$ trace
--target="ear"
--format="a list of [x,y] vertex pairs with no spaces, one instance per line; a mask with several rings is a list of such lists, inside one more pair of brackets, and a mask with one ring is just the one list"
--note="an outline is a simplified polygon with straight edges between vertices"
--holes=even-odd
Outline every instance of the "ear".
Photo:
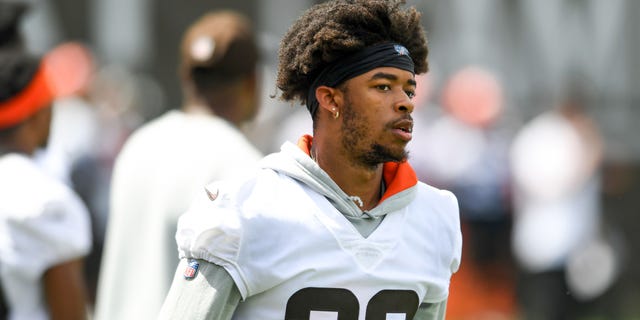
[[338,89],[326,86],[319,86],[316,90],[316,98],[319,103],[319,108],[326,110],[330,113],[335,113],[337,108],[341,105],[342,97],[342,92]]

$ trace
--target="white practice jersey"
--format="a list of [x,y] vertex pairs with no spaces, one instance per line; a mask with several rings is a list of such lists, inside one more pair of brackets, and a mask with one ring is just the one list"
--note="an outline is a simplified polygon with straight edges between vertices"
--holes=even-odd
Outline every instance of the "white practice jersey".
[[[132,319],[155,319],[169,288],[178,261],[174,237],[178,218],[187,209],[193,200],[208,182],[248,172],[262,156],[234,126],[218,116],[203,114],[191,114],[176,110],[172,110],[141,127],[127,140],[115,163],[111,187],[111,196],[109,220],[102,259],[96,305],[95,320]],[[142,272],[134,272],[142,266],[150,266]]]
[[375,210],[384,212],[381,223],[367,238],[362,235],[337,207],[336,202],[345,200],[329,187],[320,192],[317,182],[324,179],[313,172],[306,178],[284,153],[266,162],[277,166],[267,166],[253,178],[241,181],[218,183],[208,186],[208,194],[194,204],[180,220],[177,238],[182,257],[204,259],[224,267],[234,280],[243,298],[234,315],[234,319],[338,319],[371,319],[412,319],[420,304],[441,302],[447,298],[450,278],[460,264],[461,240],[457,203],[453,195],[416,181],[399,182],[408,184],[400,190],[392,180],[388,192],[398,192],[387,197]]
[[43,274],[50,268],[65,262],[86,256],[91,251],[91,229],[89,213],[80,199],[68,186],[44,173],[42,169],[36,165],[32,159],[20,154],[9,154],[0,157],[0,233],[0,282],[10,310],[9,319],[16,320],[37,320],[49,318],[42,283]]

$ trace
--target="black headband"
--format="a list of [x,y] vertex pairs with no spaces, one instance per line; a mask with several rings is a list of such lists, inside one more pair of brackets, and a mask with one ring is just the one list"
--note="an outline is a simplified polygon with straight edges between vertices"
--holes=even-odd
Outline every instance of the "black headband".
[[340,59],[327,66],[315,79],[308,91],[307,104],[307,108],[313,117],[319,106],[315,93],[316,89],[320,86],[325,86],[334,87],[347,80],[379,67],[394,67],[415,73],[413,60],[411,58],[407,49],[402,45],[390,43],[381,43],[363,49],[346,57]]

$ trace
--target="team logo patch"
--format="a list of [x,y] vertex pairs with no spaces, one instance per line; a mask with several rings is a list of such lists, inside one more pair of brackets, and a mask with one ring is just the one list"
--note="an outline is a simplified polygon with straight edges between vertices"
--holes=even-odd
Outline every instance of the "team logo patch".
[[205,187],[205,190],[208,197],[211,201],[213,201],[217,199],[219,193],[219,189],[212,190],[208,187]]
[[394,48],[398,54],[399,55],[404,55],[409,56],[409,51],[403,46],[395,43]]
[[190,280],[194,278],[195,278],[196,275],[199,267],[199,263],[195,261],[191,261],[185,270],[183,274],[185,278],[185,279]]

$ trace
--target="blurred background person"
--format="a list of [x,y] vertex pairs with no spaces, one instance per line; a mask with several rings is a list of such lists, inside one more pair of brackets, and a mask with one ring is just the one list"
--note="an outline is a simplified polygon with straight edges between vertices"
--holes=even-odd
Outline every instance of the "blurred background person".
[[39,151],[36,156],[39,163],[49,171],[71,186],[71,173],[75,163],[85,155],[89,153],[97,135],[97,122],[94,115],[94,109],[85,97],[85,93],[89,87],[94,69],[94,64],[92,55],[88,48],[79,42],[67,42],[55,46],[47,55],[48,64],[57,68],[67,70],[65,74],[60,76],[56,91],[68,93],[53,102],[53,114],[50,137],[47,148]]
[[[518,279],[518,301],[524,319],[578,319],[588,315],[587,300],[603,293],[612,283],[615,273],[615,262],[609,248],[604,246],[604,254],[596,253],[597,259],[584,259],[574,262],[585,266],[574,266],[573,275],[569,268],[575,255],[584,255],[583,249],[599,239],[601,232],[601,179],[603,152],[603,142],[599,129],[585,110],[588,93],[580,83],[571,82],[564,98],[553,108],[542,113],[526,124],[517,134],[514,140],[510,158],[513,169],[515,214],[512,238],[513,252],[521,272]],[[576,286],[571,286],[570,275],[581,277]],[[579,275],[574,273],[586,268],[586,272]]]
[[451,298],[448,305],[448,316],[457,319],[507,319],[515,315],[515,298],[513,274],[510,251],[511,206],[510,175],[508,157],[511,135],[509,128],[503,121],[502,116],[506,107],[503,87],[497,76],[490,69],[476,65],[467,65],[461,67],[446,80],[440,96],[440,104],[419,108],[415,115],[417,124],[413,132],[422,139],[411,143],[410,163],[414,164],[419,177],[435,185],[452,191],[458,197],[464,241],[463,260],[460,271],[452,279]]
[[19,32],[19,24],[28,7],[23,3],[0,2],[0,195],[0,284],[8,311],[8,319],[83,319],[88,317],[86,287],[83,270],[83,259],[91,250],[91,233],[89,216],[86,208],[78,196],[57,176],[48,171],[34,159],[35,152],[46,147],[49,138],[52,115],[52,101],[77,89],[72,87],[62,90],[66,68],[55,64],[53,54],[38,59],[24,50]]
[[[70,174],[73,186],[87,205],[93,219],[92,224],[94,235],[93,249],[87,260],[87,278],[89,286],[91,302],[95,305],[98,279],[101,263],[103,245],[109,213],[110,183],[115,160],[123,145],[131,133],[145,122],[148,107],[162,100],[162,92],[145,77],[136,74],[130,70],[119,65],[104,65],[100,64],[95,71],[85,95],[66,100],[58,105],[61,109],[69,107],[80,112],[72,116],[71,111],[67,112],[69,120],[73,120],[77,131],[84,130],[85,136],[75,140],[83,143],[77,147],[78,156],[73,163]],[[82,148],[84,143],[91,143],[88,149]]]
[[101,144],[100,137],[110,134],[100,126],[100,120],[99,111],[89,94],[97,68],[94,56],[89,47],[82,43],[74,41],[68,41],[55,46],[47,55],[49,64],[67,71],[60,78],[57,91],[69,92],[54,101],[50,136],[47,148],[38,151],[35,156],[36,161],[46,170],[57,177],[75,191],[87,207],[91,218],[92,234],[92,250],[85,260],[85,271],[88,289],[87,293],[89,304],[93,306],[95,299],[95,293],[97,282],[97,270],[101,252],[103,233],[100,226],[104,214],[94,200],[98,185],[106,184],[107,180],[103,178],[95,154]]
[[222,10],[205,14],[188,28],[181,43],[179,72],[185,98],[180,110],[171,110],[140,128],[127,140],[116,160],[112,179],[110,210],[99,282],[95,318],[100,319],[150,319],[155,318],[167,293],[178,263],[177,248],[174,238],[177,219],[187,208],[196,192],[201,192],[208,182],[243,173],[261,157],[261,153],[247,140],[240,130],[242,124],[254,118],[258,108],[259,84],[257,70],[260,55],[252,25],[246,17],[234,11]]

